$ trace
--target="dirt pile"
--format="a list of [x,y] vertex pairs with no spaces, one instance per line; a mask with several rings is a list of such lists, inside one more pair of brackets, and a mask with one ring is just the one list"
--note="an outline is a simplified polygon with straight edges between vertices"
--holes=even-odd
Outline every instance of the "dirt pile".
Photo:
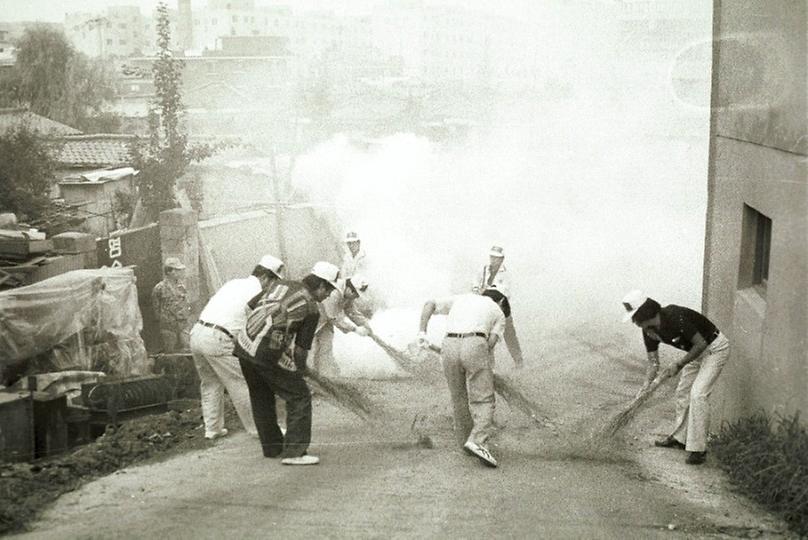
[[[29,463],[0,463],[0,534],[20,530],[48,504],[64,493],[75,489],[85,482],[111,473],[123,467],[157,457],[162,458],[185,450],[205,447],[211,443],[203,438],[204,432],[201,428],[201,415],[198,401],[174,402],[174,410],[158,415],[154,415],[132,420],[115,429],[110,426],[104,434],[93,442],[78,448],[69,454],[50,459]],[[235,427],[239,423],[233,420],[234,413],[231,406],[228,412],[228,424]]]

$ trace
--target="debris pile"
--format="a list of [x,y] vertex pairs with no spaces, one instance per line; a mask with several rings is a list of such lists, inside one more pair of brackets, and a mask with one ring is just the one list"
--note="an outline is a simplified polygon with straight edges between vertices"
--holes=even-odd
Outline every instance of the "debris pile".
[[[191,407],[133,420],[123,424],[117,429],[108,426],[107,432],[93,442],[81,447],[72,453],[53,459],[30,463],[0,463],[0,534],[19,530],[34,517],[49,503],[64,493],[74,490],[84,483],[135,463],[189,449],[206,447],[213,443],[204,440],[199,406],[196,402]],[[228,406],[228,425],[238,425],[232,406]]]

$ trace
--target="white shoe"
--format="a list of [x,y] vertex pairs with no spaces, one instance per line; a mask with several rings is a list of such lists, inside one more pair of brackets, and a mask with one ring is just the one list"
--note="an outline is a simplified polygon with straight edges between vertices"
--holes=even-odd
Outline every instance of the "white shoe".
[[319,463],[319,458],[315,456],[307,455],[303,455],[303,456],[283,458],[281,461],[282,464],[287,465],[315,465]]
[[223,428],[223,429],[217,432],[206,432],[205,434],[205,438],[211,440],[223,437],[227,435],[229,431],[225,428]]
[[483,464],[490,467],[497,467],[498,465],[496,460],[486,448],[471,441],[467,441],[463,447],[466,452],[478,457]]

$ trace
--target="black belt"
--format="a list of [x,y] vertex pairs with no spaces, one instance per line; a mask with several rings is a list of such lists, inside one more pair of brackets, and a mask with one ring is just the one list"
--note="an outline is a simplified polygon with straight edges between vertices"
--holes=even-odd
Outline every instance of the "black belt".
[[447,333],[446,336],[452,338],[461,338],[474,337],[478,337],[487,338],[486,334],[481,332],[472,332],[468,333]]
[[233,335],[225,328],[221,326],[211,323],[200,320],[199,319],[198,324],[206,327],[211,328],[218,330],[226,335],[231,339],[234,339]]

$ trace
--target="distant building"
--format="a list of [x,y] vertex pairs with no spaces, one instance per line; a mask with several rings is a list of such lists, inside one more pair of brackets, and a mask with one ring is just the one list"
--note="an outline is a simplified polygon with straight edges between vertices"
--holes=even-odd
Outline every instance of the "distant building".
[[793,3],[750,0],[742,2],[715,0],[708,203],[705,249],[703,309],[730,338],[733,351],[717,388],[716,404],[720,420],[730,420],[762,410],[790,415],[796,411],[808,412],[808,171],[808,127],[805,31],[808,20],[804,3],[796,10]]
[[[212,51],[205,56],[185,56],[182,74],[183,102],[186,108],[187,125],[191,136],[215,135],[219,136],[253,134],[259,129],[276,129],[282,126],[281,118],[288,118],[294,91],[293,58],[285,52],[285,42],[281,39],[264,36],[223,38],[221,44],[225,48]],[[153,84],[147,76],[140,80],[134,75],[123,82],[133,91],[119,99],[118,105],[131,107],[130,114],[134,115],[139,106],[145,117]],[[131,58],[127,63],[130,73],[149,73],[154,59],[150,57]],[[251,50],[258,54],[234,54]],[[276,50],[280,54],[266,54]],[[126,112],[115,107],[117,112]]]
[[150,27],[137,6],[109,6],[103,11],[94,13],[82,12],[76,12],[66,13],[64,25],[65,31],[68,38],[78,50],[91,57],[123,57],[143,54],[149,45],[151,36],[149,32]]
[[7,40],[0,37],[0,66],[10,66],[15,64],[16,58],[16,48],[14,44]]

